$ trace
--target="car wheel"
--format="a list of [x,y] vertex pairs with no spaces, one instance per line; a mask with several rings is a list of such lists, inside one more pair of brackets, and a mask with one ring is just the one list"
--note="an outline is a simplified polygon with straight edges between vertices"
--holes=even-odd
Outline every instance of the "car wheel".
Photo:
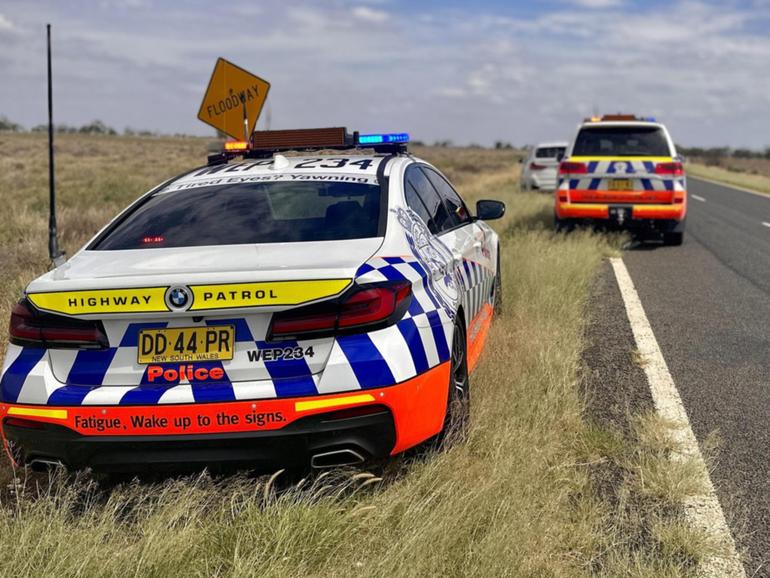
[[663,237],[663,241],[664,245],[671,246],[680,246],[683,244],[684,232],[670,232],[668,233],[664,233]]
[[455,443],[463,441],[467,436],[470,413],[470,402],[469,377],[467,363],[467,342],[465,329],[459,315],[455,322],[451,354],[449,387],[447,407],[443,427],[438,437],[439,447],[449,447]]

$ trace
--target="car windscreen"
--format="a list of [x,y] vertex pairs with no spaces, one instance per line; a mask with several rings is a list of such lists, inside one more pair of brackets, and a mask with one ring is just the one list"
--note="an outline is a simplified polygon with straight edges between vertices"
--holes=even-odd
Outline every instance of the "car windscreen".
[[102,235],[89,250],[116,250],[146,248],[299,242],[358,239],[378,237],[380,213],[380,187],[372,184],[341,182],[320,182],[307,180],[302,182],[284,181],[217,185],[155,193],[125,215]]
[[662,129],[656,126],[630,126],[600,127],[585,127],[581,129],[578,135],[572,152],[572,156],[671,156],[668,142]]
[[535,154],[536,158],[562,158],[565,152],[565,147],[541,147],[537,149]]

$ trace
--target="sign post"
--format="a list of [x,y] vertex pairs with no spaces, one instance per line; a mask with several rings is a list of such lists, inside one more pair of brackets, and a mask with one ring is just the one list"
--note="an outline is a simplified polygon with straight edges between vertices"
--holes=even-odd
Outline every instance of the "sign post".
[[249,142],[267,97],[271,83],[231,63],[223,58],[218,58],[198,114],[200,120],[236,139],[244,138]]

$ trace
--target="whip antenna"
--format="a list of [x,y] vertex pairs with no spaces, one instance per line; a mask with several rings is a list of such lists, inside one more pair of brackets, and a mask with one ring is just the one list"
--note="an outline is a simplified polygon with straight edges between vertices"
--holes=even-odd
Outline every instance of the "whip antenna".
[[49,236],[48,240],[49,256],[52,263],[57,267],[64,263],[65,259],[63,253],[59,250],[57,234],[56,213],[56,201],[54,161],[54,149],[53,140],[54,136],[53,113],[52,80],[51,43],[51,25],[47,23],[47,71],[48,93],[48,136],[49,170]]

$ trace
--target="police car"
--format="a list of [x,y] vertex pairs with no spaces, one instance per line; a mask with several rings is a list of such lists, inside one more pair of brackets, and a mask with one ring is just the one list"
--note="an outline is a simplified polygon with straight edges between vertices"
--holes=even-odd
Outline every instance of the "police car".
[[[256,132],[251,144],[231,143],[204,166],[165,182],[130,205],[66,263],[32,281],[11,314],[9,344],[0,379],[0,415],[5,444],[18,461],[40,466],[52,463],[104,471],[130,471],[149,467],[201,465],[331,467],[396,454],[467,422],[470,373],[479,359],[500,291],[498,235],[484,222],[504,215],[503,202],[478,201],[475,217],[440,170],[406,152],[407,135],[357,135],[340,128]],[[281,154],[301,148],[305,156]]]
[[650,235],[660,236],[665,244],[682,245],[687,211],[686,180],[682,161],[665,126],[650,118],[638,118],[632,115],[606,115],[587,119],[580,127],[559,168],[558,188],[555,193],[555,221],[557,229],[570,228],[579,223],[589,222],[632,230],[645,236]]

